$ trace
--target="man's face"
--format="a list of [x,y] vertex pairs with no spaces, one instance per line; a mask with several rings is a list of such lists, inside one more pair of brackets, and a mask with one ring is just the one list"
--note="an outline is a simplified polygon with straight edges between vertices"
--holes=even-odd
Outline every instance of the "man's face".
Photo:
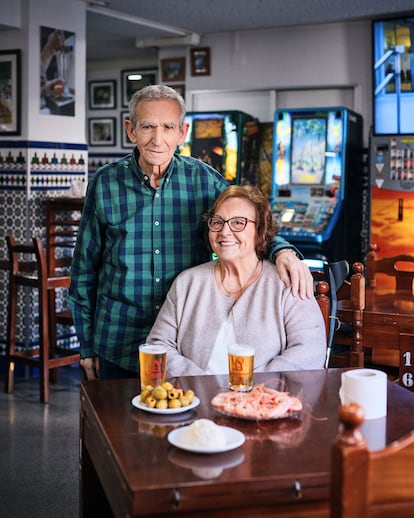
[[130,121],[126,121],[126,129],[129,137],[132,143],[136,144],[140,154],[139,164],[143,171],[150,174],[153,172],[164,173],[168,167],[175,151],[177,147],[183,143],[188,130],[188,124],[184,124],[180,129],[180,110],[178,104],[171,100],[146,100],[139,103],[136,108],[136,118],[137,122],[134,128]]

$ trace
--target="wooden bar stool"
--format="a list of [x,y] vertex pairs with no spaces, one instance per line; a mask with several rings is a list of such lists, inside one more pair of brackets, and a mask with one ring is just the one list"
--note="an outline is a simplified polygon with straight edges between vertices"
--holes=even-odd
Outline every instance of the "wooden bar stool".
[[[45,229],[46,233],[45,238],[47,265],[47,273],[49,277],[54,277],[58,275],[69,275],[70,268],[73,252],[76,242],[78,229],[85,198],[62,197],[57,198],[49,198],[44,200],[45,218]],[[58,309],[63,296],[54,290],[49,290],[48,296],[49,300],[49,342],[52,347],[57,347],[59,338],[58,333],[58,326],[68,329],[74,325],[72,315],[69,309]],[[58,382],[57,369],[51,372],[53,382]]]
[[[13,392],[14,378],[14,366],[16,362],[39,368],[40,372],[40,400],[46,404],[49,399],[49,375],[51,370],[79,362],[80,357],[78,352],[71,349],[59,347],[50,342],[49,293],[60,287],[68,287],[70,282],[70,276],[48,276],[46,256],[40,237],[34,237],[31,244],[22,244],[16,243],[15,238],[10,235],[6,237],[9,259],[9,283],[6,354],[6,380],[5,389],[7,393]],[[31,349],[16,350],[17,306],[18,286],[26,286],[38,291],[39,346]]]

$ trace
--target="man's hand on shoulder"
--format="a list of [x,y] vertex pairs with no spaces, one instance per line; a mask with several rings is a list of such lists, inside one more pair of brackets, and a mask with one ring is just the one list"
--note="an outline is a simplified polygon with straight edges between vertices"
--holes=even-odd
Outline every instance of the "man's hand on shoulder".
[[285,286],[291,286],[292,293],[293,297],[299,295],[302,299],[314,297],[313,280],[311,272],[305,262],[299,259],[294,251],[290,249],[284,249],[277,253],[275,261],[276,267],[282,281],[284,282]]

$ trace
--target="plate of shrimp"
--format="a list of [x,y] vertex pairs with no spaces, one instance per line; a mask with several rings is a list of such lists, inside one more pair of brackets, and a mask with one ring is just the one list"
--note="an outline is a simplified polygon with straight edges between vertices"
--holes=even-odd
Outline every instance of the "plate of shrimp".
[[211,404],[218,412],[228,416],[249,420],[273,420],[297,416],[302,409],[302,402],[298,397],[290,395],[288,392],[281,392],[271,388],[266,387],[263,383],[255,386],[250,392],[244,392],[230,391],[219,393],[212,399]]

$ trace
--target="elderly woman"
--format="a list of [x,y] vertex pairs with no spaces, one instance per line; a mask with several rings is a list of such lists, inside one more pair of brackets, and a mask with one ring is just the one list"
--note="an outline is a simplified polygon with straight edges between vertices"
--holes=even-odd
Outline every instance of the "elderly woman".
[[260,190],[254,187],[232,185],[219,195],[211,211],[206,217],[209,243],[218,259],[186,270],[177,276],[170,290],[147,339],[148,343],[163,344],[167,346],[167,377],[207,374],[223,374],[228,373],[227,346],[236,343],[249,344],[255,348],[254,372],[308,369],[318,369],[323,367],[326,350],[326,339],[324,322],[316,299],[302,299],[292,296],[291,289],[283,284],[274,265],[266,259],[269,246],[277,230],[273,221],[269,203]]

